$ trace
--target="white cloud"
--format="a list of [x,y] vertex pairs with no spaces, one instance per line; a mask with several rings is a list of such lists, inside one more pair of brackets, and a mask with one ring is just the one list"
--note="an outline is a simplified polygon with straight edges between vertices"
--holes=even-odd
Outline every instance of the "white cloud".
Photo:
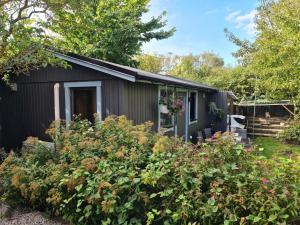
[[238,16],[241,12],[241,10],[237,10],[239,11],[234,11],[229,14],[226,18],[226,20],[232,22],[232,20]]
[[240,14],[242,13],[241,10],[239,10],[237,11],[231,12],[226,18],[226,20],[234,24],[235,28],[237,29],[241,29],[247,32],[247,34],[252,35],[252,36],[255,35],[256,31],[255,16],[256,18],[257,12],[256,10],[249,11],[251,12],[244,14]]

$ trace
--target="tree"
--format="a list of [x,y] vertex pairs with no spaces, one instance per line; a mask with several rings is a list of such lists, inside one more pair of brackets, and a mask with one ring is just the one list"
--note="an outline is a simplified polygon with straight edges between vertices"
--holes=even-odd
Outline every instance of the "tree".
[[196,80],[196,81],[200,79],[199,74],[199,67],[200,65],[199,56],[195,56],[191,54],[189,55],[180,57],[179,63],[173,68],[169,71],[170,74],[186,79]]
[[162,71],[163,64],[163,60],[160,56],[147,54],[142,54],[144,55],[138,55],[136,58],[138,64],[138,68],[146,71],[154,73],[158,73]]
[[[217,87],[222,90],[231,91],[241,100],[245,100],[254,99],[254,93],[258,95],[264,95],[263,88],[259,88],[260,83],[257,79],[255,75],[252,71],[242,66],[238,66],[234,68],[224,68],[214,69],[210,75],[205,77],[201,82]],[[259,90],[260,92],[256,91]]]
[[200,64],[203,68],[203,66],[210,68],[223,67],[224,65],[224,59],[211,52],[205,52],[200,55]]
[[158,17],[153,18],[144,23],[143,15],[149,11],[148,7],[150,0],[82,0],[79,7],[69,4],[68,7],[54,12],[54,19],[51,25],[52,29],[66,40],[65,48],[75,53],[126,65],[136,66],[133,56],[139,53],[143,44],[153,39],[161,40],[172,36],[175,30],[174,28],[170,30],[162,30],[167,23],[163,19],[165,12]]
[[296,102],[300,103],[300,18],[299,10],[300,6],[300,0],[281,0],[279,1],[263,1],[259,10],[259,14],[257,22],[258,35],[255,41],[256,49],[253,53],[251,67],[259,76],[263,81],[267,91],[267,97],[275,99],[290,99]]
[[191,55],[179,57],[179,62],[170,70],[170,74],[177,76],[182,78],[189,79],[199,82],[203,82],[203,81],[206,77],[213,76],[217,73],[223,68],[224,64],[224,60],[218,56],[213,53],[209,52],[205,52],[199,55],[195,55],[189,54]]
[[229,32],[227,32],[228,38],[240,47],[238,51],[235,55],[239,59],[245,70],[255,75],[260,93],[269,99],[281,100],[286,99],[292,100],[296,105],[300,103],[300,59],[299,55],[300,49],[300,15],[299,11],[300,5],[300,0],[281,0],[277,1],[271,0],[262,0],[258,10],[258,15],[256,19],[257,32],[255,41],[252,43],[246,40],[242,41]]
[[46,31],[40,18],[42,17],[46,18],[50,16],[50,10],[56,8],[63,7],[63,1],[52,1],[48,0],[44,1],[38,0],[4,0],[0,2],[0,75],[4,80],[8,81],[9,75],[13,74],[16,75],[29,73],[30,70],[45,66],[49,63],[54,64],[59,64],[59,61],[53,57],[51,53],[44,48],[52,43],[53,38],[47,35]]

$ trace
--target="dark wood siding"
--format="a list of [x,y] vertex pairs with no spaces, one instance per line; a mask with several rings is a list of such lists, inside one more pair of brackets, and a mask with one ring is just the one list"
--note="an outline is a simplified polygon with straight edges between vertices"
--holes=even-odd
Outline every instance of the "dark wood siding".
[[63,68],[49,67],[44,68],[37,71],[32,71],[29,76],[21,76],[16,79],[16,82],[21,83],[51,83],[55,81],[56,82],[65,82],[86,81],[97,80],[116,79],[113,77],[105,74],[101,72],[97,71],[74,64],[70,64],[71,66],[70,68],[66,69]]
[[158,85],[142,83],[134,83],[124,82],[124,89],[122,97],[121,95],[122,106],[122,110],[121,114],[126,115],[129,119],[134,121],[135,124],[140,124],[147,121],[151,121],[154,122],[154,129],[157,130],[158,124]]
[[[227,103],[228,97],[227,92],[217,92],[210,95],[208,105],[210,101],[211,102],[215,102],[217,107],[220,109],[222,109],[224,112],[224,118],[222,119],[215,120],[214,116],[210,115],[209,116],[209,120],[217,125],[215,127],[216,131],[226,131],[227,121],[228,108]],[[206,110],[209,111],[209,110],[210,109]]]
[[7,88],[3,96],[3,99],[1,103],[1,109],[3,117],[2,122],[2,129],[3,145],[10,148],[19,146],[24,139],[29,136],[36,136],[48,141],[48,138],[45,132],[54,118],[54,96],[53,83],[36,83],[34,84],[18,84],[16,92],[12,91]]
[[54,87],[55,83],[60,83],[60,117],[65,120],[64,87],[64,82],[91,81],[102,81],[101,96],[102,94],[102,115],[105,117],[110,114],[114,114],[118,115],[120,111],[120,89],[119,87],[121,80],[90,69],[73,65],[72,69],[66,70],[62,68],[55,68],[51,67],[32,72],[30,76],[20,76],[15,80],[18,90],[14,92],[7,88],[1,94],[2,99],[1,104],[2,126],[2,133],[3,145],[10,148],[14,147],[19,147],[24,140],[29,136],[33,136],[38,137],[43,140],[48,141],[49,137],[44,133],[54,119]]

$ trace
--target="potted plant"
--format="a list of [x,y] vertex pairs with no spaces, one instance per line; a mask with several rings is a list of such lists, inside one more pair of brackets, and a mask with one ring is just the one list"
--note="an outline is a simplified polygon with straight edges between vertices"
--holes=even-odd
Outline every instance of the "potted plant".
[[160,113],[167,114],[169,113],[168,104],[168,99],[165,95],[164,97],[161,97],[159,101],[159,107]]
[[174,99],[169,107],[170,112],[173,114],[179,114],[177,113],[182,114],[185,110],[184,101],[180,98],[176,98],[178,99]]
[[217,120],[221,120],[225,117],[225,113],[224,110],[221,109],[217,107],[216,103],[214,102],[210,102],[209,105],[209,112],[210,114],[215,116]]

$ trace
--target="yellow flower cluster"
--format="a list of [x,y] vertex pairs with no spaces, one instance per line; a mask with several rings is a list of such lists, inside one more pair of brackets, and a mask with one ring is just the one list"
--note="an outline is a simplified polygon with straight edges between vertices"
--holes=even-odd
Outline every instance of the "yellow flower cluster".
[[54,188],[53,188],[49,190],[48,195],[49,196],[46,200],[46,202],[53,205],[57,205],[61,202],[62,198],[60,193]]
[[77,186],[84,183],[85,182],[85,178],[82,176],[78,178],[71,177],[66,183],[67,187],[67,188],[69,192],[74,191]]
[[109,201],[105,200],[101,202],[102,211],[105,213],[109,213],[109,212],[113,205],[113,201],[109,200],[107,200]]
[[13,161],[15,157],[15,153],[12,151],[6,158],[0,166],[0,177],[5,170]]
[[37,137],[28,137],[24,143],[26,144],[24,145],[29,145],[34,146],[38,144],[39,140]]
[[81,161],[81,166],[82,166],[89,172],[94,172],[97,168],[96,162],[98,162],[95,159],[95,158],[88,157],[90,158],[86,158]]
[[21,184],[19,188],[20,191],[22,196],[25,198],[28,198],[29,194],[29,189],[27,185],[25,184]]
[[39,183],[35,182],[32,182],[29,187],[29,188],[31,192],[30,200],[33,201],[39,197],[40,193],[40,187]]
[[78,146],[80,150],[87,150],[92,148],[96,149],[100,144],[99,140],[95,140],[94,138],[84,138],[83,140],[78,143]]
[[165,152],[169,150],[171,146],[169,145],[171,145],[170,140],[167,136],[161,136],[156,142],[152,150],[153,150],[153,153],[158,154],[162,152]]
[[19,188],[21,184],[21,180],[24,174],[24,172],[23,172],[21,167],[15,166],[12,169],[12,173],[11,182],[12,186],[13,186],[18,189]]
[[105,181],[101,181],[99,184],[98,189],[98,191],[100,191],[104,189],[108,189],[112,187],[112,183],[111,185],[110,183]]
[[119,150],[115,153],[115,156],[120,159],[125,157],[126,152],[125,147],[126,146],[121,146]]

